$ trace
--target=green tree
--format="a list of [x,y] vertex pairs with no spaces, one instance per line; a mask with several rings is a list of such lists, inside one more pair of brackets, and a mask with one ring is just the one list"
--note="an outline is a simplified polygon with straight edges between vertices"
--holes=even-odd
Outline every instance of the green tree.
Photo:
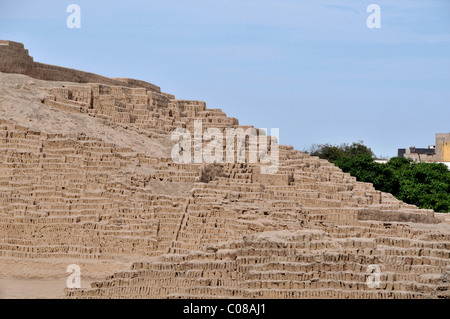
[[386,165],[375,162],[372,156],[365,154],[357,155],[353,157],[345,157],[335,161],[335,165],[336,165],[346,172],[357,178],[358,181],[372,183],[376,189],[384,192],[388,192],[394,195],[399,191],[400,185],[399,179],[394,170]]
[[358,181],[372,183],[377,190],[390,193],[399,199],[422,208],[432,209],[438,212],[450,212],[450,172],[444,164],[430,163],[416,163],[408,159],[396,157],[391,159],[388,163],[384,164],[378,163],[374,161],[374,153],[361,141],[357,143],[345,144],[337,146],[329,144],[315,145],[311,147],[310,155],[317,156],[323,159],[327,159],[346,172],[357,178]]
[[358,142],[355,142],[350,145],[344,143],[339,146],[328,144],[321,144],[312,146],[309,153],[313,156],[317,156],[322,159],[325,159],[331,162],[334,162],[343,158],[351,158],[358,155],[367,155],[371,157],[374,157],[372,150],[363,144],[363,140]]
[[450,209],[450,172],[444,164],[432,163],[409,163],[411,164],[401,166],[396,172],[400,182],[400,187],[399,191],[396,195],[396,197],[408,203],[414,204],[422,208],[428,208],[440,212],[448,212]]

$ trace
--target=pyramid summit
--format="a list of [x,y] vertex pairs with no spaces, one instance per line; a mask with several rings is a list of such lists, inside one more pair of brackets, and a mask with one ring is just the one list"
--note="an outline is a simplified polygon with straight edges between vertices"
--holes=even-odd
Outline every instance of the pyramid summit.
[[[448,298],[450,293],[448,278],[450,271],[450,224],[447,215],[409,205],[375,189],[372,184],[360,182],[331,163],[278,143],[272,136],[226,115],[221,109],[208,109],[205,102],[177,99],[154,84],[134,79],[105,77],[91,73],[35,62],[21,43],[0,40],[0,264],[0,297],[26,295],[20,283],[39,288],[24,297],[99,298]],[[263,144],[272,156],[277,148],[277,171],[271,174],[263,174],[261,168],[267,165],[260,157],[252,161],[251,137],[241,143],[233,138],[234,151],[243,146],[244,154],[240,161],[202,163],[175,161],[172,155],[178,140],[173,139],[173,132],[193,132],[199,120],[203,137],[214,132],[226,135],[227,130],[256,132],[259,153]],[[66,285],[67,269],[80,269],[82,287]],[[204,150],[211,146],[210,138],[194,139],[181,150],[195,152],[197,143]],[[226,151],[225,139],[214,147]]]

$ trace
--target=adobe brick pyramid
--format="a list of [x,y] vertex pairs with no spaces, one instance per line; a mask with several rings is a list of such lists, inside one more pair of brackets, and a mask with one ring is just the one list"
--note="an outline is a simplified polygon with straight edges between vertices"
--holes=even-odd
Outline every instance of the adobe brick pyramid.
[[[329,162],[303,153],[290,146],[279,145],[279,169],[275,175],[260,175],[261,163],[221,164],[222,173],[208,182],[200,182],[203,164],[177,164],[171,160],[171,149],[175,143],[170,137],[173,130],[181,127],[193,130],[194,120],[202,120],[203,128],[248,128],[218,109],[210,109],[201,101],[179,100],[152,84],[134,79],[112,79],[85,72],[34,62],[22,44],[10,41],[0,42],[0,278],[61,278],[63,283],[67,277],[66,268],[70,263],[79,265],[87,287],[66,289],[62,298],[450,298],[450,225],[448,215],[420,209],[397,200],[393,196],[375,190],[371,184],[359,182]],[[379,285],[367,285],[374,264],[380,268]]]

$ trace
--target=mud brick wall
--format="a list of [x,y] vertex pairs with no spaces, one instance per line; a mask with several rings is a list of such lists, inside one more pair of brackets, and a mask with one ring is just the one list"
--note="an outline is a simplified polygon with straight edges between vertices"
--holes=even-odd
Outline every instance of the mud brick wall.
[[[55,85],[39,106],[42,110],[50,110],[63,121],[72,114],[94,123],[80,135],[67,132],[49,133],[45,126],[38,129],[16,124],[10,119],[0,117],[0,258],[11,258],[27,262],[35,260],[98,260],[102,261],[133,260],[132,268],[112,274],[92,284],[90,289],[70,289],[66,291],[68,298],[418,298],[449,297],[448,276],[450,272],[450,232],[445,229],[446,219],[430,210],[424,210],[397,200],[391,195],[376,191],[371,184],[359,182],[329,162],[303,153],[287,145],[279,145],[279,169],[275,175],[260,174],[261,162],[250,163],[248,155],[244,163],[219,164],[223,173],[207,183],[200,182],[203,164],[173,162],[171,158],[145,154],[130,147],[122,147],[93,136],[90,131],[105,126],[123,130],[149,140],[157,139],[169,145],[174,145],[170,135],[175,128],[188,128],[193,134],[195,120],[202,120],[203,131],[213,127],[225,132],[227,128],[250,128],[216,108],[210,110],[204,101],[181,100],[160,91],[158,87],[138,80],[105,78],[84,72],[35,63],[21,44],[0,40],[0,71],[24,74],[46,80],[87,83],[83,85]],[[381,268],[379,288],[369,288],[366,283],[368,266],[376,264]]]
[[112,85],[119,85],[131,87],[143,87],[151,91],[160,92],[160,88],[150,83],[143,81],[125,78],[120,78],[114,79],[87,72],[46,64],[32,61],[34,60],[28,53],[23,44],[11,41],[0,40],[0,72],[23,74],[39,79],[53,81],[61,81],[83,83],[102,83]]

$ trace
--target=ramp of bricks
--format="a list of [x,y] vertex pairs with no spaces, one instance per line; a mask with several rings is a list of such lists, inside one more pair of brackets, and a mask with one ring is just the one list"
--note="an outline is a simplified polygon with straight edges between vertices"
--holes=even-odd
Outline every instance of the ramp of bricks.
[[[72,298],[419,298],[449,298],[448,279],[450,271],[450,225],[445,217],[396,200],[393,196],[375,190],[371,184],[359,182],[329,162],[300,152],[289,146],[280,145],[279,169],[275,175],[260,174],[261,163],[244,163],[222,164],[223,174],[208,183],[199,182],[204,164],[179,164],[153,150],[144,153],[137,147],[123,147],[121,143],[104,139],[91,133],[97,126],[123,130],[144,140],[164,140],[172,146],[171,132],[179,127],[194,131],[194,120],[202,120],[203,130],[214,127],[224,131],[228,128],[248,128],[218,109],[209,109],[204,102],[180,100],[149,83],[128,79],[111,79],[50,66],[51,72],[33,62],[22,45],[4,41],[0,45],[2,72],[26,74],[44,80],[78,82],[73,84],[52,82],[53,87],[44,89],[45,97],[33,105],[38,112],[51,112],[62,121],[72,116],[86,118],[92,126],[79,133],[51,130],[43,125],[37,129],[7,116],[0,116],[0,258],[33,262],[50,259],[78,261],[115,261],[125,257],[134,261],[130,269],[113,273],[103,280],[93,282],[90,289],[67,289],[66,296]],[[366,282],[368,265],[378,265],[381,269],[379,288],[369,288]]]

